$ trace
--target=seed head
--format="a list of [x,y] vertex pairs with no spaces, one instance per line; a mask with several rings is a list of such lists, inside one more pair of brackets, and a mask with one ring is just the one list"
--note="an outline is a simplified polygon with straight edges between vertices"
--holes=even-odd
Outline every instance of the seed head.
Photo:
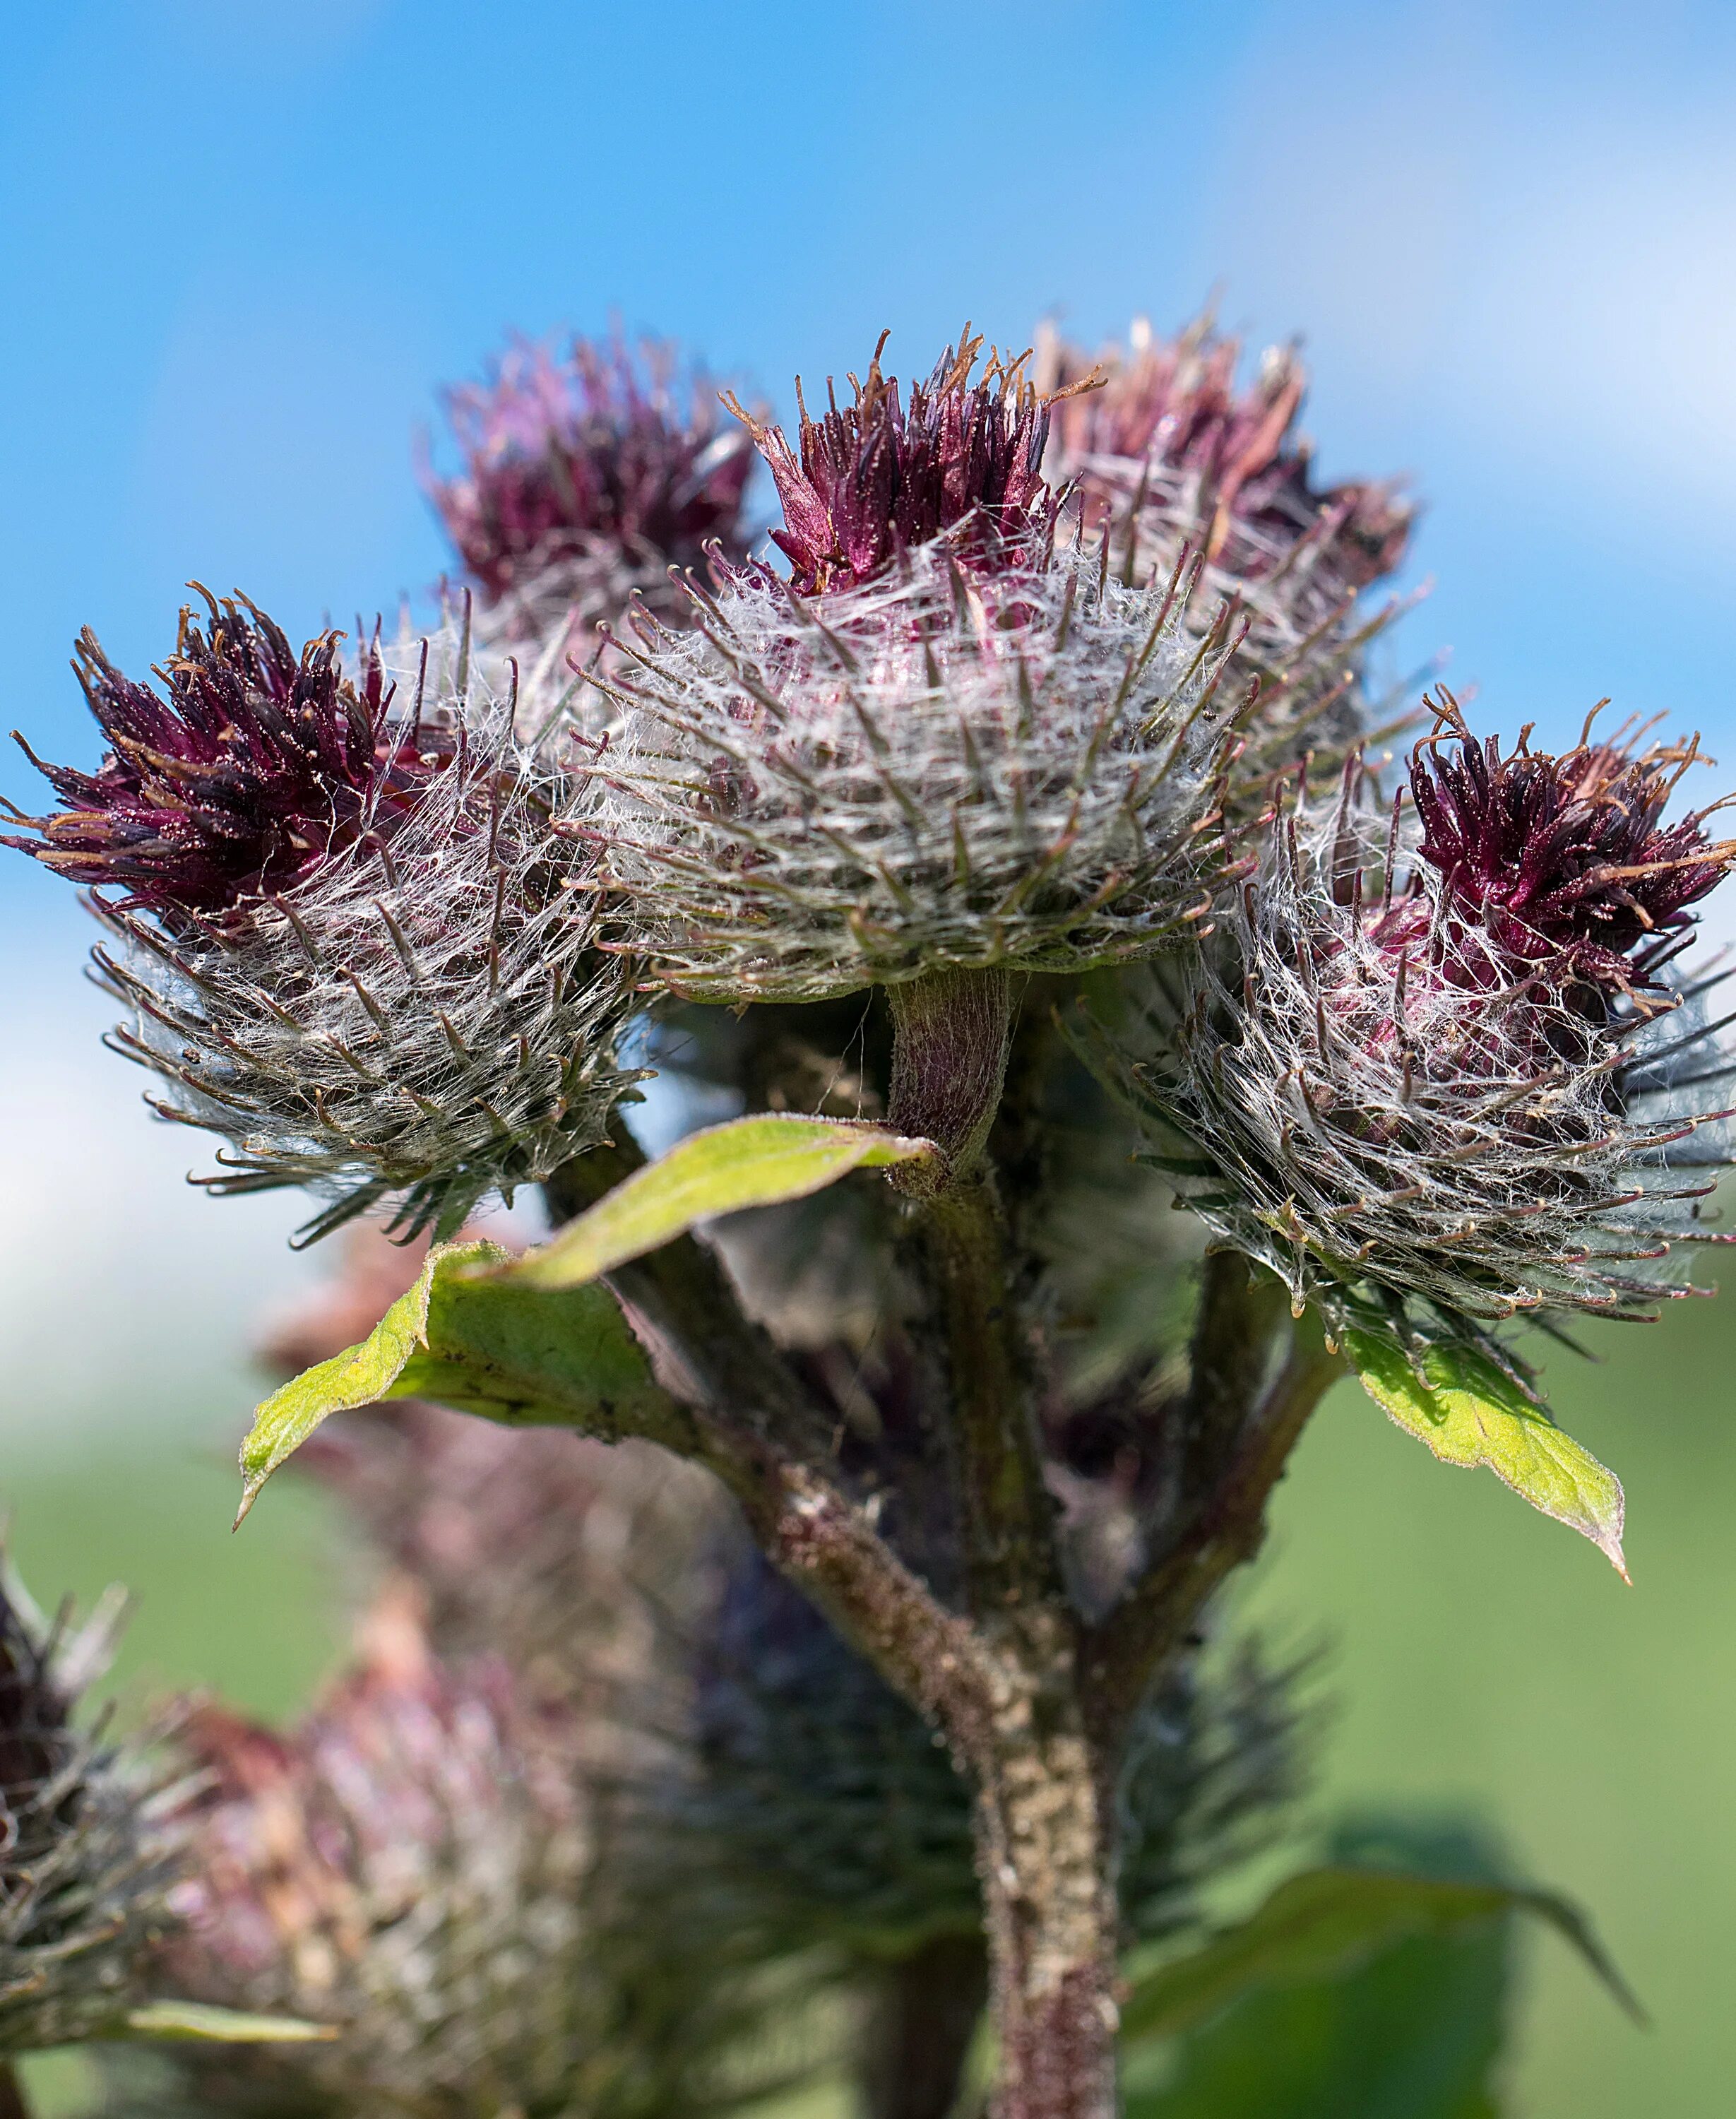
[[1153,1011],[1158,1056],[1125,1069],[1123,1082],[1160,1137],[1157,1160],[1216,1236],[1277,1272],[1298,1305],[1316,1303],[1331,1324],[1489,1340],[1489,1327],[1522,1314],[1572,1312],[1649,1318],[1659,1298],[1690,1292],[1686,1263],[1694,1245],[1720,1241],[1698,1218],[1724,1154],[1712,1085],[1726,1072],[1694,986],[1669,985],[1637,1006],[1619,990],[1595,1022],[1578,1003],[1569,963],[1539,964],[1505,948],[1505,915],[1487,927],[1440,869],[1419,858],[1402,889],[1391,879],[1402,855],[1352,771],[1336,800],[1304,801],[1273,825],[1258,875],[1245,884],[1224,947],[1192,959]]
[[393,755],[410,749],[424,769],[414,800],[400,804],[387,832],[359,829],[285,891],[252,898],[220,925],[178,903],[158,918],[95,901],[93,906],[123,946],[95,953],[100,980],[132,1013],[114,1041],[168,1084],[161,1115],[221,1133],[230,1143],[210,1185],[220,1194],[305,1185],[329,1199],[311,1235],[390,1198],[405,1229],[454,1228],[484,1193],[539,1180],[603,1136],[610,1106],[629,1084],[613,1064],[613,1042],[633,1006],[613,961],[594,953],[585,893],[566,887],[573,862],[549,821],[562,791],[513,740],[512,701],[492,693],[471,664],[465,638],[447,636],[375,653],[409,702],[387,733]]
[[94,775],[37,762],[62,802],[58,814],[23,820],[35,837],[0,839],[79,883],[124,889],[126,903],[180,923],[183,915],[223,916],[241,903],[294,888],[366,832],[388,838],[441,766],[388,719],[390,699],[378,652],[365,651],[354,675],[342,669],[336,633],[322,633],[296,653],[281,629],[245,598],[219,602],[202,590],[209,614],[204,628],[183,608],[175,653],[157,674],[161,692],[118,671],[88,628],[81,634],[74,669],[110,749]]
[[564,359],[530,344],[516,344],[498,360],[489,382],[449,391],[447,407],[466,467],[451,480],[428,480],[428,490],[470,576],[481,591],[484,633],[509,645],[562,638],[575,643],[600,619],[619,619],[636,591],[667,618],[682,616],[686,605],[671,591],[666,569],[697,565],[713,541],[731,557],[743,556],[742,504],[753,457],[746,435],[721,423],[714,392],[702,371],[681,379],[674,346],[648,341],[636,357],[619,337],[604,345],[576,337]]
[[[1391,485],[1354,481],[1324,489],[1315,485],[1308,445],[1295,431],[1307,376],[1293,349],[1269,350],[1252,386],[1237,388],[1238,341],[1220,337],[1206,316],[1173,341],[1156,341],[1141,320],[1127,346],[1108,349],[1095,371],[1107,376],[1102,389],[1066,398],[1058,407],[1052,470],[1078,484],[1083,534],[1107,534],[1123,566],[1167,573],[1185,550],[1203,559],[1201,612],[1234,596],[1249,617],[1235,672],[1243,689],[1256,677],[1261,684],[1261,708],[1250,720],[1242,780],[1303,754],[1342,755],[1359,734],[1362,648],[1383,619],[1366,624],[1354,614],[1357,596],[1399,567],[1408,545],[1414,512]],[[1039,366],[1044,382],[1062,386],[1086,369],[1086,357],[1049,336]]]
[[58,2046],[115,2031],[128,2008],[146,1999],[146,1958],[171,1922],[168,1897],[176,1862],[150,1785],[136,1764],[72,1724],[77,1695],[105,1666],[117,1617],[111,1604],[76,1634],[62,1621],[45,1625],[10,1574],[0,1579],[0,2055]]
[[828,381],[828,409],[820,420],[811,420],[798,381],[799,461],[780,429],[766,427],[729,401],[773,474],[786,521],[771,536],[793,563],[792,587],[799,596],[835,593],[862,586],[885,572],[895,558],[969,522],[970,534],[954,538],[952,549],[961,563],[992,568],[1014,558],[1022,563],[1052,538],[1061,497],[1041,476],[1051,404],[1025,380],[1023,355],[1008,363],[993,354],[980,380],[970,381],[984,344],[966,328],[956,349],[948,348],[926,382],[911,385],[908,411],[901,403],[899,382],[880,370],[884,333],[863,380],[849,376],[854,402],[841,409]]
[[1507,758],[1494,735],[1480,743],[1471,735],[1451,694],[1441,693],[1435,732],[1414,753],[1410,783],[1422,828],[1419,851],[1441,873],[1447,897],[1485,927],[1507,955],[1522,962],[1558,964],[1606,999],[1656,985],[1651,971],[1677,950],[1694,924],[1690,907],[1713,888],[1736,861],[1736,842],[1712,844],[1701,828],[1711,809],[1663,824],[1664,809],[1697,752],[1697,740],[1636,749],[1630,730],[1594,743],[1589,719],[1578,745],[1558,757],[1531,750],[1527,728]]

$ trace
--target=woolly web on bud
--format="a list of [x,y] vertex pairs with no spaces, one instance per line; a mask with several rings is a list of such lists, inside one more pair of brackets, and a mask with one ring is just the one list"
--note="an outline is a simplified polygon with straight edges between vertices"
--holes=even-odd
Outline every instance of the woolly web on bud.
[[512,735],[513,701],[497,696],[475,673],[464,635],[444,633],[395,670],[410,719],[444,760],[410,814],[395,821],[389,844],[366,830],[296,889],[256,902],[245,924],[170,938],[138,916],[95,902],[123,951],[96,950],[99,981],[132,1012],[113,1041],[168,1085],[151,1102],[162,1115],[224,1134],[219,1173],[200,1181],[220,1194],[304,1185],[331,1202],[303,1231],[306,1241],[387,1198],[398,1201],[400,1229],[452,1231],[485,1192],[538,1180],[603,1137],[610,1106],[635,1078],[615,1069],[613,1043],[632,1005],[611,962],[594,951],[587,899],[565,887],[571,855],[549,829],[559,779],[535,768]]
[[625,896],[624,934],[672,988],[705,998],[814,999],[944,967],[1072,967],[1145,953],[1210,910],[1207,879],[1222,862],[1216,788],[1234,704],[1222,678],[1234,633],[1226,613],[1199,640],[1183,622],[1188,585],[1131,590],[1083,561],[969,579],[942,536],[873,583],[806,603],[765,571],[738,574],[681,638],[646,627],[632,670],[611,688],[621,713],[595,767],[594,805],[569,826],[601,842],[604,873]]
[[1493,1350],[1488,1327],[1533,1312],[1650,1319],[1659,1299],[1689,1293],[1692,1247],[1721,1240],[1700,1219],[1726,1154],[1728,1113],[1711,1107],[1725,1065],[1701,1006],[1705,987],[1677,985],[1666,1009],[1617,1000],[1605,1021],[1588,1021],[1541,967],[1513,962],[1454,911],[1438,872],[1419,863],[1402,895],[1365,896],[1364,875],[1397,854],[1383,847],[1379,820],[1349,780],[1340,800],[1305,805],[1275,823],[1258,876],[1245,884],[1222,948],[1197,956],[1153,1008],[1159,1056],[1120,1067],[1122,1086],[1164,1139],[1155,1160],[1215,1233],[1278,1273],[1299,1306],[1314,1302],[1334,1327],[1383,1325],[1404,1337],[1468,1334]]
[[[1359,596],[1402,562],[1413,512],[1391,485],[1357,481],[1322,489],[1314,485],[1308,445],[1294,433],[1308,378],[1293,349],[1269,349],[1252,384],[1236,389],[1238,341],[1218,337],[1209,314],[1172,341],[1156,340],[1141,319],[1126,348],[1111,347],[1096,359],[1104,388],[1058,401],[1049,469],[1080,488],[1079,534],[1107,534],[1121,568],[1164,572],[1196,554],[1204,567],[1197,614],[1234,596],[1248,614],[1234,673],[1241,690],[1257,678],[1262,686],[1260,711],[1248,723],[1244,785],[1310,750],[1322,760],[1340,758],[1363,733],[1363,666],[1368,643],[1398,614],[1399,604],[1359,615]],[[1039,384],[1062,387],[1092,364],[1049,332],[1039,344]]]

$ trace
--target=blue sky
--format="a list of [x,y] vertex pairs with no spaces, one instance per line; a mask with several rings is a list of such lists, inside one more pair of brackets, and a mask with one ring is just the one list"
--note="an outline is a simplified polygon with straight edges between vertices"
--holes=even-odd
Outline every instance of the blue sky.
[[[1217,288],[1223,319],[1256,343],[1299,333],[1317,377],[1307,418],[1327,473],[1409,471],[1428,507],[1413,572],[1438,587],[1403,630],[1401,668],[1444,649],[1482,724],[1566,733],[1606,691],[1625,709],[1666,710],[1736,752],[1725,670],[1736,613],[1736,12],[1724,7],[1225,1],[1186,8],[1095,0],[815,7],[439,0],[67,0],[9,13],[0,107],[0,612],[7,650],[1,715],[49,754],[89,760],[95,747],[66,657],[82,623],[133,669],[165,651],[187,577],[245,589],[295,630],[386,606],[433,579],[443,553],[412,473],[412,439],[446,380],[475,373],[508,327],[659,330],[787,410],[791,375],[859,368],[883,326],[898,362],[922,369],[965,320],[1019,343],[1045,312],[1092,341],[1141,312],[1173,328]],[[131,1072],[95,1050],[104,1009],[75,974],[82,936],[70,892],[11,855],[0,858],[0,1153],[16,1199],[0,1268],[18,1273],[44,1376],[57,1287],[118,1265],[155,1316],[175,1318],[178,1288],[254,1286],[294,1216],[289,1202],[213,1208],[175,1185],[192,1143],[143,1122]],[[55,1372],[67,1403],[90,1399],[102,1356],[95,1343]],[[127,1248],[132,1198],[151,1202],[152,1256]],[[22,759],[0,767],[0,791],[38,799]]]

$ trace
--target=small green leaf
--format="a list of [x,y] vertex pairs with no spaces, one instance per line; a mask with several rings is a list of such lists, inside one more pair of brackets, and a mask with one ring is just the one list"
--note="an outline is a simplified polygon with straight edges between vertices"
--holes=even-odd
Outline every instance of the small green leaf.
[[698,1222],[740,1210],[799,1199],[826,1187],[858,1167],[887,1166],[935,1155],[934,1144],[861,1122],[765,1114],[735,1120],[690,1134],[650,1166],[637,1172],[539,1249],[498,1269],[498,1277],[540,1288],[571,1288],[590,1282],[690,1231]]
[[1443,1462],[1467,1468],[1486,1466],[1535,1509],[1585,1535],[1604,1552],[1625,1581],[1629,1579],[1621,1546],[1625,1512],[1623,1492],[1617,1477],[1561,1429],[1487,1357],[1468,1347],[1437,1343],[1422,1353],[1423,1380],[1399,1347],[1375,1335],[1352,1331],[1344,1333],[1344,1348],[1368,1393],[1400,1427],[1417,1436]]
[[164,2001],[130,2010],[114,2034],[123,2039],[174,2042],[215,2042],[229,2044],[328,2041],[337,2038],[337,2028],[300,2019],[246,2013],[188,2001]]
[[1515,1910],[1532,1912],[1571,1942],[1629,2014],[1643,2021],[1643,2013],[1577,1908],[1553,1894],[1493,1884],[1437,1880],[1368,1869],[1326,1867],[1294,1876],[1279,1886],[1248,1922],[1222,1932],[1199,1950],[1137,1978],[1122,2015],[1123,2037],[1130,2041],[1173,2036],[1204,2021],[1255,1990],[1342,1978],[1385,1949],[1410,1937],[1459,1934]]
[[423,1398],[507,1423],[567,1426],[611,1440],[629,1432],[683,1443],[687,1416],[654,1379],[646,1356],[609,1291],[595,1286],[547,1291],[477,1275],[476,1268],[497,1268],[510,1254],[489,1243],[435,1247],[413,1288],[391,1309],[366,1342],[313,1367],[279,1389],[260,1407],[240,1457],[244,1484],[238,1525],[271,1474],[330,1415],[394,1398]]

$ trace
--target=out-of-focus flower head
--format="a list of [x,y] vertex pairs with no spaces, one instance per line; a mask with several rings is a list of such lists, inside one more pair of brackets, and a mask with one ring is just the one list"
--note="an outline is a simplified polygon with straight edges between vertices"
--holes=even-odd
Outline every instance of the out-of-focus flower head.
[[1406,848],[1398,816],[1382,818],[1354,765],[1336,799],[1303,800],[1273,823],[1258,875],[1244,884],[1224,948],[1202,953],[1166,988],[1153,1013],[1157,1056],[1123,1069],[1122,1084],[1160,1136],[1158,1161],[1215,1235],[1278,1273],[1298,1306],[1316,1303],[1333,1328],[1383,1326],[1402,1340],[1462,1335],[1499,1356],[1490,1328],[1516,1315],[1565,1312],[1648,1318],[1659,1298],[1691,1291],[1686,1263],[1694,1245],[1721,1241],[1699,1218],[1725,1153],[1715,1086],[1729,1070],[1692,984],[1635,990],[1659,967],[1636,922],[1632,957],[1615,950],[1597,1010],[1586,1008],[1585,981],[1598,967],[1570,928],[1545,960],[1509,948],[1511,915],[1498,902],[1485,925],[1481,903],[1424,853]]
[[[956,349],[948,348],[926,382],[911,385],[908,410],[901,403],[899,382],[881,372],[883,333],[863,380],[849,376],[854,401],[840,409],[829,379],[827,410],[818,421],[810,417],[798,381],[799,461],[780,430],[757,420],[733,399],[726,401],[750,431],[775,481],[786,521],[771,536],[793,564],[791,587],[800,596],[834,593],[862,586],[884,572],[896,559],[969,522],[951,549],[964,564],[1025,563],[1052,538],[1062,497],[1042,476],[1053,397],[1039,395],[1026,378],[1024,355],[1007,362],[992,352],[982,378],[971,381],[984,341],[965,327]],[[1070,388],[1090,389],[1089,378]]]
[[428,477],[428,491],[483,600],[484,630],[507,645],[560,638],[576,647],[599,619],[620,618],[636,591],[665,616],[678,617],[686,606],[671,591],[666,569],[697,565],[714,542],[731,559],[743,556],[742,505],[753,457],[745,434],[720,420],[715,391],[701,371],[683,378],[674,346],[648,341],[637,357],[618,336],[604,345],[576,337],[564,358],[532,345],[516,343],[498,361],[488,382],[450,390],[447,410],[466,461],[463,473],[447,481]]
[[[310,1225],[312,1234],[390,1199],[406,1229],[453,1228],[486,1192],[537,1180],[604,1136],[609,1110],[632,1079],[614,1066],[613,1041],[635,1007],[614,960],[594,950],[589,897],[568,888],[573,851],[553,828],[566,784],[514,738],[514,690],[500,697],[484,679],[464,626],[423,642],[368,645],[363,656],[367,709],[336,675],[322,692],[351,743],[259,750],[244,788],[252,818],[325,817],[285,852],[278,823],[256,832],[213,906],[206,842],[184,894],[183,852],[172,838],[134,846],[126,864],[129,898],[89,902],[123,946],[95,953],[100,981],[132,1013],[114,1042],[169,1084],[160,1113],[225,1135],[217,1192],[306,1185],[331,1203]],[[331,675],[331,638],[312,642],[298,662],[275,628],[257,616],[238,632],[226,618],[197,667],[260,663]]]
[[[727,1568],[716,1611],[696,1644],[697,1685],[692,1751],[680,1774],[650,1794],[662,1854],[720,1923],[753,1932],[770,1954],[829,1940],[858,1962],[897,1961],[941,1935],[978,1935],[983,1917],[972,1851],[969,1790],[933,1731],[848,1646],[804,1597],[756,1554],[743,1549]],[[1196,1886],[1241,1850],[1299,1786],[1299,1725],[1285,1674],[1266,1668],[1251,1652],[1208,1673],[1192,1664],[1172,1675],[1140,1720],[1124,1786],[1122,1897],[1127,1918],[1142,1939],[1164,1933],[1192,1914]]]
[[377,649],[364,647],[354,675],[343,670],[336,633],[321,634],[297,653],[281,629],[245,598],[219,602],[201,589],[210,614],[203,627],[183,608],[175,653],[158,673],[162,693],[116,670],[88,628],[81,634],[74,669],[110,749],[95,774],[36,762],[62,801],[59,814],[25,821],[35,837],[3,839],[75,882],[125,890],[127,903],[183,925],[190,916],[224,915],[239,904],[292,888],[365,834],[387,839],[447,761],[435,730],[419,730],[389,719],[391,698]]
[[1419,852],[1442,874],[1448,897],[1486,927],[1503,953],[1521,962],[1557,966],[1609,999],[1654,984],[1653,974],[1692,930],[1692,907],[1720,881],[1736,859],[1736,842],[1712,844],[1701,827],[1722,802],[1664,824],[1664,810],[1698,753],[1697,741],[1635,748],[1642,733],[1630,727],[1594,742],[1590,717],[1576,746],[1558,757],[1531,749],[1528,727],[1505,758],[1497,736],[1476,740],[1451,695],[1443,692],[1437,706],[1437,729],[1414,752],[1410,784],[1421,825]]
[[[1058,404],[1052,470],[1077,484],[1082,535],[1106,536],[1124,569],[1169,571],[1186,549],[1203,560],[1204,610],[1224,596],[1236,597],[1250,619],[1238,657],[1238,675],[1261,680],[1261,706],[1248,724],[1245,775],[1306,753],[1341,756],[1359,734],[1362,648],[1380,623],[1355,617],[1357,596],[1396,569],[1405,554],[1414,514],[1391,482],[1351,481],[1322,489],[1315,484],[1309,445],[1295,430],[1306,388],[1306,373],[1293,349],[1268,350],[1252,384],[1238,387],[1238,341],[1219,336],[1208,314],[1174,341],[1158,340],[1141,320],[1127,343],[1097,356],[1105,387]],[[1045,384],[1062,386],[1087,369],[1087,358],[1047,332],[1041,343],[1039,373]]]
[[76,1633],[62,1620],[45,1625],[8,1570],[0,1566],[0,2055],[54,2047],[117,2033],[129,2009],[146,1999],[148,1954],[172,1922],[168,1895],[176,1872],[175,1855],[151,1783],[140,1764],[73,1724],[77,1697],[107,1663],[118,1612],[112,1598]]
[[570,1730],[521,1706],[503,1665],[445,1667],[430,1656],[411,1600],[391,1591],[370,1617],[363,1659],[299,1730],[285,1737],[215,1708],[191,1715],[182,1741],[205,1779],[186,1816],[191,1869],[176,1898],[185,1931],[165,1951],[164,1968],[183,1991],[222,2006],[284,2011],[340,2027],[339,2039],[269,2060],[359,2111],[396,2107],[470,2113],[561,2109],[589,2055],[581,1893],[590,1856],[590,1825],[567,1755]]
[[1142,589],[1109,578],[1095,555],[1053,552],[1054,496],[1035,477],[1044,410],[1013,369],[972,385],[973,340],[900,408],[895,383],[873,367],[853,408],[806,424],[802,468],[779,435],[757,431],[785,490],[795,586],[758,567],[729,570],[680,636],[646,623],[627,668],[602,683],[619,710],[568,829],[599,845],[599,881],[614,886],[616,931],[658,983],[702,999],[811,1000],[942,969],[1070,968],[1150,953],[1205,916],[1227,860],[1217,793],[1238,698],[1222,680],[1236,636],[1225,613],[1197,632],[1185,621],[1192,582],[1178,576]]
[[432,1651],[420,1587],[395,1575],[368,1616],[357,1663],[298,1728],[283,1735],[214,1708],[189,1716],[183,1746],[204,1776],[183,1813],[191,1866],[176,1899],[183,1925],[160,1966],[178,1990],[221,2006],[285,2011],[337,2027],[333,2042],[193,2060],[142,2111],[243,2110],[369,2119],[386,2110],[489,2119],[506,2112],[627,2119],[662,2112],[704,2114],[802,2073],[791,2040],[762,2055],[746,2042],[778,1993],[748,1997],[724,1951],[697,1949],[676,1904],[647,1909],[621,1862],[607,1809],[614,1799],[569,1698],[557,1703],[498,1653],[454,1659]]

